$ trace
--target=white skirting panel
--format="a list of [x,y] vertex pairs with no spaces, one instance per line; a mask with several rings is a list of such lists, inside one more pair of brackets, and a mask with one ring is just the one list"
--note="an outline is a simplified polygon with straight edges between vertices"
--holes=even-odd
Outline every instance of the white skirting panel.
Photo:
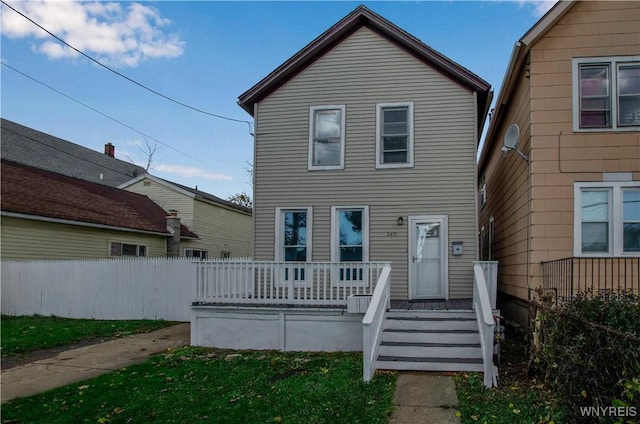
[[191,329],[191,345],[232,349],[276,350],[297,351],[362,351],[362,322],[363,314],[352,314],[343,309],[311,308],[251,308],[216,306],[193,306],[192,310]]

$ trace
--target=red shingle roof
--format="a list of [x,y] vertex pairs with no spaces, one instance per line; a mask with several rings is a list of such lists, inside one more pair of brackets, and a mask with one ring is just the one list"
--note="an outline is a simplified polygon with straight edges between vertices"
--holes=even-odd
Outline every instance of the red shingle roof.
[[[7,161],[2,161],[1,172],[1,211],[124,228],[169,235],[166,218],[167,212],[145,196],[119,189],[82,180],[51,172]],[[198,237],[183,225],[180,232],[183,237]]]

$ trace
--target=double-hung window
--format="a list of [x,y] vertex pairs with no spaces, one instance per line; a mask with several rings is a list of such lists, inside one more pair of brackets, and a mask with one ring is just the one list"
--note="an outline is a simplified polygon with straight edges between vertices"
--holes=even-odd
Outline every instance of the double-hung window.
[[388,168],[413,167],[413,102],[406,102],[404,103],[383,103],[377,104],[376,121],[376,168]]
[[629,56],[627,57],[588,58],[577,58],[573,60],[573,118],[575,131],[620,131],[640,129],[640,56]]
[[309,134],[309,144],[308,167],[311,170],[334,169],[344,169],[345,137],[345,114],[346,110],[345,105],[331,105],[329,106],[311,106],[310,111]]
[[640,185],[636,182],[608,182],[606,183],[575,183],[574,215],[574,255],[579,256],[635,256],[640,255]]
[[344,266],[339,266],[337,271],[333,278],[334,282],[338,283],[343,282],[363,282],[366,277],[366,272],[359,263],[368,261],[368,245],[369,241],[368,226],[368,218],[369,212],[367,206],[357,206],[353,207],[332,207],[331,214],[331,258],[332,262],[345,262]]
[[192,258],[196,258],[204,260],[208,258],[208,252],[207,250],[197,249],[192,249],[188,248],[184,250],[185,256],[185,257]]
[[[312,239],[312,208],[276,208],[276,232],[275,236],[276,250],[276,261],[281,262],[310,262],[312,257],[311,253]],[[302,282],[306,281],[307,274],[304,266],[286,266],[284,270],[284,275],[280,278],[286,281]]]

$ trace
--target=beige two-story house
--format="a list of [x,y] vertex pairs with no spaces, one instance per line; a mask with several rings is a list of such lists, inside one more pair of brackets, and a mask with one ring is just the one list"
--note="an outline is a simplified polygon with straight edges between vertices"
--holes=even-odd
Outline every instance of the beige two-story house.
[[638,289],[640,266],[640,5],[636,2],[563,1],[558,3],[516,43],[484,142],[478,166],[481,257],[500,261],[499,285],[502,312],[519,321],[526,322],[528,302],[540,286],[556,296],[565,297],[587,289]]
[[283,261],[329,261],[333,262],[384,261],[392,263],[392,298],[405,300],[470,298],[472,294],[472,263],[476,257],[476,213],[475,184],[476,148],[491,99],[490,85],[482,79],[370,10],[360,6],[239,97],[239,104],[255,119],[254,205],[254,257],[258,260]]

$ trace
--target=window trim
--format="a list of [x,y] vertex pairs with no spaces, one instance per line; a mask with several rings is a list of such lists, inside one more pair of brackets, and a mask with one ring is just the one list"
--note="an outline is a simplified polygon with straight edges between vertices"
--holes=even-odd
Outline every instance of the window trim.
[[[618,84],[618,73],[619,65],[624,64],[640,63],[640,56],[611,56],[607,57],[596,57],[572,58],[572,96],[573,132],[619,132],[636,131],[640,130],[640,125],[634,126],[618,126],[618,103],[619,99]],[[580,81],[579,72],[581,64],[605,64],[610,66],[610,81],[611,118],[611,126],[600,128],[581,128],[580,125]]]
[[[109,251],[109,257],[117,258],[121,258],[148,257],[148,251],[149,253],[148,245],[144,243],[131,242],[127,241],[109,240],[108,247]],[[136,246],[136,255],[122,255],[122,246],[124,244]],[[115,243],[120,244],[120,255],[112,255],[112,244]],[[140,247],[143,247],[145,251],[145,255],[140,255]]]
[[[185,257],[203,260],[205,260],[209,258],[208,251],[208,249],[201,249],[189,247],[190,248],[184,248],[183,252],[184,256]],[[193,251],[204,252],[206,256],[207,257],[199,257],[189,256],[188,254],[190,250],[193,255]]]
[[[376,103],[376,169],[403,168],[410,168],[414,166],[414,102],[396,102],[394,103]],[[382,109],[392,107],[408,107],[408,121],[409,130],[407,144],[407,157],[408,161],[405,163],[386,163],[382,162],[382,155],[383,151],[382,140]]]
[[[369,261],[369,205],[359,205],[357,206],[331,206],[331,222],[330,229],[331,233],[330,240],[330,247],[331,262],[336,262],[341,263],[339,249],[339,235],[340,227],[337,221],[339,212],[347,210],[362,210],[362,262],[353,261],[353,262],[343,261],[351,267],[355,264],[360,263],[365,263]],[[340,270],[336,267],[332,267],[331,283],[333,287],[358,287],[367,285],[366,276],[363,281],[354,280],[350,280],[343,282],[340,278]]]
[[[308,158],[308,170],[335,170],[344,169],[345,165],[346,115],[346,105],[342,104],[343,105],[324,105],[310,106],[309,119],[309,135]],[[314,146],[315,142],[314,138],[315,128],[315,112],[323,110],[341,110],[341,123],[340,146],[340,163],[336,165],[314,165]]]
[[[626,181],[622,182],[574,182],[574,256],[579,257],[640,257],[640,252],[624,252],[623,247],[623,199],[622,194],[625,189],[640,189],[640,182],[636,181]],[[587,190],[608,190],[610,203],[609,208],[609,252],[605,253],[601,252],[585,253],[582,252],[582,224],[582,191]]]

